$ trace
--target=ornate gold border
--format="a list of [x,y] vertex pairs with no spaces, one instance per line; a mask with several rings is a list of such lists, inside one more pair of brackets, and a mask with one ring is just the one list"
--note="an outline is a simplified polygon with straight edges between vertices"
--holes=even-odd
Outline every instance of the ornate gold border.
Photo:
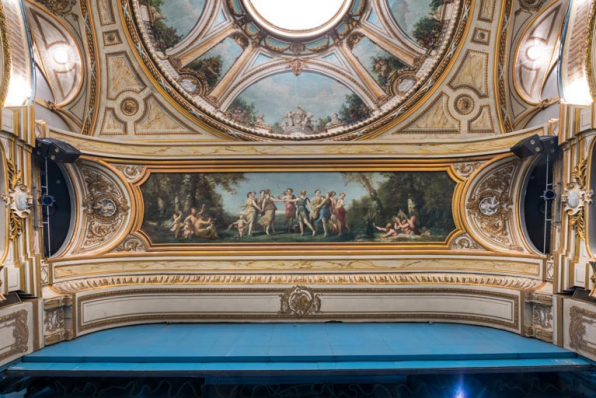
[[[147,244],[149,252],[177,251],[190,252],[205,255],[229,255],[230,250],[235,255],[260,255],[264,254],[303,255],[305,249],[311,254],[344,254],[347,249],[353,254],[386,254],[415,249],[438,250],[448,250],[452,240],[459,234],[464,232],[462,218],[458,208],[455,204],[460,202],[464,181],[454,170],[451,163],[419,161],[408,161],[359,159],[358,163],[339,160],[295,160],[290,163],[286,161],[250,160],[222,162],[204,161],[196,161],[189,163],[147,164],[143,174],[132,186],[137,207],[133,227],[129,232],[141,237]],[[287,243],[265,244],[204,244],[204,250],[197,250],[198,245],[154,244],[142,229],[144,202],[140,186],[154,173],[241,172],[314,172],[337,171],[445,171],[456,184],[453,194],[453,218],[456,229],[450,233],[445,242],[405,243],[396,244],[382,243],[373,243],[359,244],[350,242],[332,243],[309,243],[305,244]],[[412,163],[418,164],[413,168]]]

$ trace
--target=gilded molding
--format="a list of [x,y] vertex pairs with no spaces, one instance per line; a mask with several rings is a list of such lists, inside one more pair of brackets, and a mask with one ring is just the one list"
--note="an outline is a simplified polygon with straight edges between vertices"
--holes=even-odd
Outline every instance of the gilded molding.
[[573,169],[572,174],[572,182],[568,183],[562,196],[562,202],[565,211],[569,218],[569,224],[571,227],[582,240],[585,240],[586,228],[586,224],[585,215],[586,205],[592,203],[593,190],[586,189],[587,175],[587,158],[583,158]]
[[217,274],[182,275],[170,274],[146,275],[113,276],[89,278],[59,282],[52,285],[52,289],[61,294],[71,294],[85,291],[114,288],[123,286],[170,285],[286,285],[376,285],[382,286],[391,285],[466,285],[484,287],[493,287],[524,291],[531,291],[540,288],[544,284],[541,280],[517,277],[490,275],[467,274],[427,273],[362,273],[354,274],[350,273],[337,275],[323,274]]
[[15,163],[11,159],[6,159],[9,192],[0,195],[5,202],[10,211],[9,230],[9,239],[14,240],[23,233],[25,226],[25,220],[31,212],[32,200],[29,188],[22,183],[22,172],[17,170]]
[[12,324],[13,328],[12,335],[14,339],[13,343],[7,347],[8,349],[0,353],[0,361],[13,356],[16,355],[25,353],[28,349],[29,332],[28,323],[28,314],[26,310],[20,310],[0,317],[0,325],[3,325],[3,328],[7,327]]

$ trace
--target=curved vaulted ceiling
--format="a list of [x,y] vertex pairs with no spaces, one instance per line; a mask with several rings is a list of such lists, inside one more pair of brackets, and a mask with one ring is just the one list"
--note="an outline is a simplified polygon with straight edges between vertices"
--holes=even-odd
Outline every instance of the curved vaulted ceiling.
[[[303,2],[285,1],[286,5],[277,9],[267,1],[235,0],[222,1],[212,0],[163,1],[159,0],[131,0],[126,6],[134,15],[135,25],[128,25],[132,35],[139,34],[147,51],[146,57],[155,78],[172,86],[171,97],[182,106],[211,119],[225,130],[230,128],[235,135],[245,139],[287,139],[354,138],[373,122],[403,112],[419,100],[421,91],[426,90],[442,75],[465,26],[460,17],[469,9],[469,0],[426,0],[422,1],[390,0],[342,0],[328,11],[327,17],[311,21],[312,13]],[[279,14],[283,10],[294,15]]]

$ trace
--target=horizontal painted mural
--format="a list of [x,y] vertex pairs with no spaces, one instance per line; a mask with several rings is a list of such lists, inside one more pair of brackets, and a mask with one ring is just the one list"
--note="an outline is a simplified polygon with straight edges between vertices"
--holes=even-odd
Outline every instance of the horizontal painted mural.
[[410,242],[443,242],[455,228],[452,212],[452,200],[456,183],[446,173],[437,171],[421,172],[346,172],[210,173],[153,173],[141,187],[145,209],[142,231],[156,244],[174,244],[300,242],[394,242],[401,245]]

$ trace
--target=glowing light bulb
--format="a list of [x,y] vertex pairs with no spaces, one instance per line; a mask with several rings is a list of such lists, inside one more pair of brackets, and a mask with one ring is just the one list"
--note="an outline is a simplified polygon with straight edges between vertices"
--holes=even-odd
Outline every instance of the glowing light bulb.
[[566,86],[564,90],[564,94],[565,102],[570,104],[581,105],[589,105],[593,103],[593,99],[590,93],[588,84],[585,78],[577,80]]
[[528,48],[526,52],[527,57],[532,61],[537,61],[543,57],[544,53],[544,46],[537,44],[529,47]]
[[32,94],[31,82],[26,81],[22,76],[11,76],[9,87],[7,95],[5,102],[5,106],[21,106],[25,105],[30,98]]
[[53,51],[53,60],[58,63],[61,64],[65,64],[69,62],[70,60],[70,56],[68,48],[64,47],[56,47]]

